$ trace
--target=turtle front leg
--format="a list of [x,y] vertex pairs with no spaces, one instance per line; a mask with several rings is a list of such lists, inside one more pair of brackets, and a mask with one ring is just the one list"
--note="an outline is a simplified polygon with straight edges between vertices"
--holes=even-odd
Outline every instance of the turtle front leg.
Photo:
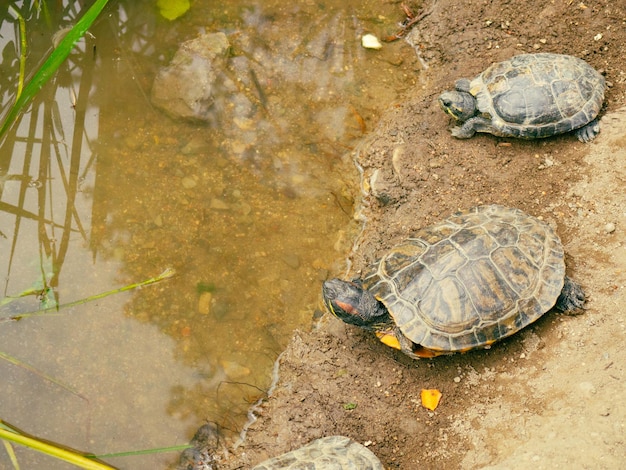
[[500,133],[492,124],[490,120],[480,116],[475,116],[464,122],[462,126],[453,128],[451,132],[454,137],[461,139],[465,139],[470,138],[477,132],[490,133],[496,135],[500,135]]
[[466,78],[460,78],[462,79],[458,79],[455,83],[455,90],[461,92],[469,93],[470,91],[470,80]]
[[591,141],[599,134],[600,130],[600,126],[597,118],[590,122],[586,125],[576,130],[575,133],[579,140],[586,143]]

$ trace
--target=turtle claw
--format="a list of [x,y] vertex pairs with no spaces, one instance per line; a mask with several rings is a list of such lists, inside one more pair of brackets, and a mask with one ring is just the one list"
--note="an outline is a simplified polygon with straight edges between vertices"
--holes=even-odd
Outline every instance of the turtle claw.
[[471,128],[469,132],[463,127],[465,126],[456,126],[450,129],[451,133],[452,136],[459,139],[466,139],[471,138],[474,134],[475,133]]
[[600,126],[598,121],[599,120],[595,119],[583,127],[576,130],[576,135],[580,141],[586,143],[591,141],[599,134],[600,130]]
[[462,138],[459,126],[455,126],[450,129],[451,135],[456,138]]

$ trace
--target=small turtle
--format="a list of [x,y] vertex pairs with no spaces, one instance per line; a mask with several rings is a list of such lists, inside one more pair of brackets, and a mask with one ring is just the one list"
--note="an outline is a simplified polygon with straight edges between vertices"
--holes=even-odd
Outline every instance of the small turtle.
[[[347,437],[341,436],[330,436],[318,439],[300,448],[265,461],[252,468],[254,470],[385,470],[379,459],[366,447]],[[179,459],[176,470],[217,470],[222,467],[220,463],[220,453],[224,449],[220,441],[221,437],[218,428],[213,423],[208,423],[199,428],[191,441],[192,447],[185,449]]]
[[581,287],[565,275],[564,251],[559,238],[548,224],[519,210],[498,205],[488,205],[457,213],[439,223],[422,229],[384,255],[364,277],[350,282],[334,278],[323,284],[324,301],[331,313],[346,322],[374,332],[382,342],[399,350],[414,358],[435,356],[485,347],[520,330],[553,308],[565,312],[575,312],[583,308],[585,296]]
[[499,136],[527,139],[542,138],[574,131],[580,141],[589,142],[600,132],[597,117],[604,99],[605,81],[603,76],[583,60],[572,56],[548,53],[517,55],[508,60],[492,65],[472,80],[460,78],[455,85],[455,91],[445,92],[438,98],[442,109],[463,124],[452,130],[452,135],[458,138],[470,138],[477,132],[490,133]]
[[381,462],[369,449],[347,437],[339,436],[331,436],[318,439],[303,447],[263,462],[256,466],[252,470],[340,470],[384,470]]

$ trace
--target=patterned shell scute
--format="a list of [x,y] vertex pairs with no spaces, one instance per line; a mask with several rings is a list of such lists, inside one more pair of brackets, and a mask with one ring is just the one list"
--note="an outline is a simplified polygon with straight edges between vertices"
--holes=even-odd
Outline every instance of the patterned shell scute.
[[500,338],[514,333],[535,320],[554,306],[564,284],[565,270],[563,249],[559,239],[549,225],[518,210],[496,205],[478,207],[466,212],[458,213],[435,225],[419,231],[381,259],[377,267],[365,279],[365,284],[387,307],[399,328],[410,340],[427,348],[444,351],[461,351],[487,345]]
[[305,446],[277,457],[268,460],[256,466],[251,470],[363,470],[384,470],[381,462],[369,449],[347,437],[341,436],[331,436],[318,439]]
[[583,60],[571,56],[546,53],[517,55],[509,60],[492,65],[472,81],[470,85],[471,92],[477,99],[479,111],[491,118],[492,124],[506,134],[522,137],[540,137],[573,130],[585,125],[594,119],[599,112],[604,99],[605,81],[604,77]]

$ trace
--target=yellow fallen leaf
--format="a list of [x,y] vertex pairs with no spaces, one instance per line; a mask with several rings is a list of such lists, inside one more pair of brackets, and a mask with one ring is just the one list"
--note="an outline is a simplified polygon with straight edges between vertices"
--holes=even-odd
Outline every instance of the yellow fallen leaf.
[[169,20],[174,20],[181,16],[185,13],[190,9],[190,4],[189,0],[157,0],[157,6],[160,12],[163,17]]
[[443,394],[439,390],[435,389],[422,389],[421,394],[421,398],[422,406],[430,410],[434,411],[437,407]]

